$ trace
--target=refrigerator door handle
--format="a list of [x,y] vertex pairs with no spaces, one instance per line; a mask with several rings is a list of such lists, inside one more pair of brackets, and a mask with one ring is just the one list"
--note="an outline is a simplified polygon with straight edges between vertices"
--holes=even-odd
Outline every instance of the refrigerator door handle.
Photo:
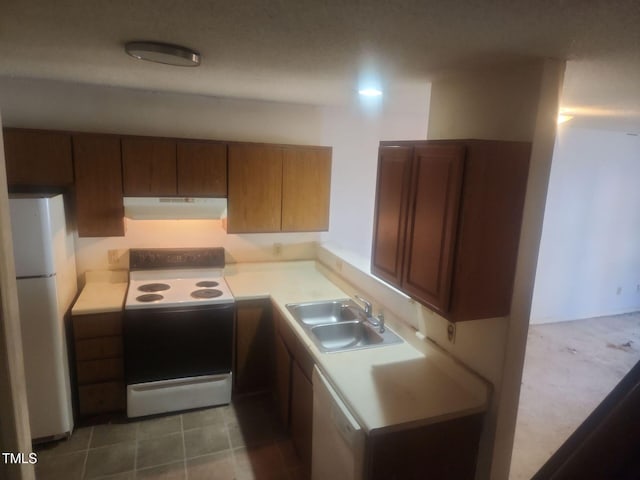
[[56,274],[54,273],[50,274],[41,275],[23,276],[19,276],[15,278],[18,280],[31,279],[46,278],[50,278],[55,277]]

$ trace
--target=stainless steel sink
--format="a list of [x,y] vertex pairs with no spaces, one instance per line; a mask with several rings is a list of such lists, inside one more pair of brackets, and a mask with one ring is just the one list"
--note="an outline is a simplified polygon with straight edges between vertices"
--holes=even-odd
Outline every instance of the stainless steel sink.
[[386,327],[382,333],[370,324],[363,309],[351,299],[340,299],[327,301],[292,304],[286,305],[287,309],[309,335],[314,344],[323,352],[332,352],[353,350],[381,346],[403,342],[403,340]]
[[342,350],[352,347],[360,347],[382,343],[383,339],[379,334],[360,321],[350,321],[333,324],[319,325],[311,328],[311,333],[315,336],[322,347],[327,350]]
[[365,319],[366,317],[363,310],[352,299],[346,299],[342,300],[336,300],[285,305],[289,311],[297,321],[305,325],[318,325],[357,320],[358,318]]

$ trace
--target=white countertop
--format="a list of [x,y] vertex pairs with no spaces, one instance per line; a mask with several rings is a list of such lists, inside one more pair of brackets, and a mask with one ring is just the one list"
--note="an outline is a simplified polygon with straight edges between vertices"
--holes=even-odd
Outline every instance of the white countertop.
[[128,285],[128,272],[124,270],[119,270],[115,271],[90,271],[86,272],[85,277],[86,283],[80,295],[72,308],[72,315],[80,315],[111,312],[122,311]]
[[[323,353],[318,350],[301,326],[291,316],[285,306],[289,303],[348,298],[348,294],[339,288],[317,269],[315,261],[298,261],[249,264],[230,264],[225,269],[225,279],[237,300],[271,299],[304,344],[343,400],[366,431],[386,430],[402,425],[421,425],[485,411],[488,405],[489,387],[482,379],[470,372],[436,346],[426,342],[420,351],[407,343],[345,352]],[[126,293],[128,278],[126,270],[102,272],[86,272],[86,284],[72,310],[73,316],[122,310]]]
[[485,382],[462,366],[436,346],[426,343],[422,352],[407,343],[345,352],[323,353],[318,350],[302,328],[289,313],[284,305],[291,303],[344,298],[350,297],[325,277],[317,268],[314,261],[229,265],[225,270],[225,278],[237,300],[270,298],[288,321],[343,400],[367,432],[383,429],[390,429],[399,425],[421,425],[485,411],[488,405],[489,388]]

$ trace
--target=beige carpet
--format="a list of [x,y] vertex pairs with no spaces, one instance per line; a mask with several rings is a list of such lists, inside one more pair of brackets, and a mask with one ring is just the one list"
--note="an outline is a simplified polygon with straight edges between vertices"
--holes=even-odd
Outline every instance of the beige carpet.
[[529,331],[510,477],[511,480],[521,480],[530,479],[621,379],[640,359],[640,312],[629,314],[542,325],[532,325]]

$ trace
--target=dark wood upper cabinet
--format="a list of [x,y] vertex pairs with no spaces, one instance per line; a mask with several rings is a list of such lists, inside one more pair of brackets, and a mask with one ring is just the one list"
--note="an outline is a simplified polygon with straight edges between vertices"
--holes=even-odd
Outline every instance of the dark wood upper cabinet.
[[503,316],[509,313],[529,164],[530,143],[474,140],[381,142],[371,271],[451,321],[459,321]]
[[177,146],[177,194],[181,196],[227,197],[227,147],[225,143],[199,141],[178,141]]
[[122,137],[122,156],[124,196],[176,196],[177,190],[176,140],[161,138]]
[[77,228],[80,237],[91,237],[124,236],[124,212],[122,192],[122,176],[120,142],[120,137],[113,135],[87,134],[75,134],[73,138],[73,146],[75,177],[75,196]]
[[269,144],[231,143],[220,141],[65,132],[6,128],[3,133],[9,187],[15,191],[55,190],[76,185],[76,195],[80,236],[122,236],[124,232],[122,197],[157,197],[168,196],[229,198],[227,228],[229,233],[248,233],[326,231],[329,226],[329,217],[332,149],[328,147]]
[[329,226],[329,214],[331,171],[331,149],[324,147],[285,147],[283,151],[282,210],[282,231],[288,232],[303,231],[327,231]]
[[288,232],[303,231],[323,231],[328,230],[331,168],[331,148],[325,147],[255,144],[230,144],[229,149],[228,233]]
[[410,191],[411,203],[409,207],[406,231],[405,254],[402,284],[405,291],[415,298],[434,307],[441,312],[448,312],[453,265],[453,258],[458,217],[465,147],[454,145],[425,145],[414,149]]
[[71,147],[71,135],[64,132],[59,132],[23,129],[5,128],[3,132],[8,187],[66,187],[72,185],[74,180]]
[[279,232],[281,228],[282,168],[283,155],[281,147],[272,145],[254,144],[231,144],[229,148],[228,166],[229,170],[228,215],[228,233],[235,233]]
[[379,151],[377,179],[378,194],[376,198],[376,215],[374,221],[373,249],[372,254],[372,268],[377,275],[395,285],[399,285],[402,280],[402,267],[404,248],[404,238],[406,225],[409,194],[408,186],[410,181],[413,147],[381,147]]

